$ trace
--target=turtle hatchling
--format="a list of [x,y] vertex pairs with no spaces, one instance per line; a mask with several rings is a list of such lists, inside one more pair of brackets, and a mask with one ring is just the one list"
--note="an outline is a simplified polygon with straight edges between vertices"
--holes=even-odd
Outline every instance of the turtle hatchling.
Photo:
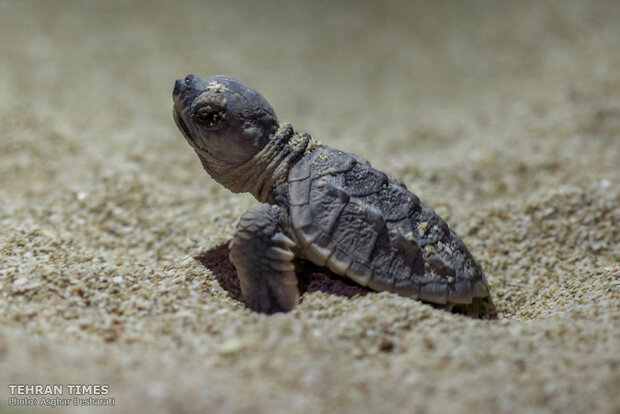
[[264,97],[238,80],[227,76],[202,77],[190,75],[175,82],[173,93],[173,114],[176,124],[210,176],[233,193],[249,192],[261,203],[247,211],[239,220],[230,248],[230,258],[238,273],[242,296],[252,310],[265,313],[286,312],[295,307],[300,297],[294,259],[299,257],[377,291],[386,291],[440,305],[470,304],[474,298],[485,298],[490,295],[484,272],[462,241],[437,214],[395,178],[374,168],[363,158],[319,143],[306,133],[296,131],[291,124],[279,122],[273,109]]

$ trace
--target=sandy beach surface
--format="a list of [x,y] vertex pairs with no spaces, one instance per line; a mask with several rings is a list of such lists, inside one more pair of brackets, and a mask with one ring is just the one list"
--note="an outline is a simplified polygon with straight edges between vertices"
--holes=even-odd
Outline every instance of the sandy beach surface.
[[[12,412],[10,384],[63,384],[63,396],[36,396],[39,407],[18,412],[45,412],[42,397],[71,398],[68,384],[107,384],[109,393],[88,398],[114,398],[114,407],[78,406],[72,401],[54,412],[99,412],[201,413],[620,413],[620,4],[617,1],[491,1],[366,2],[366,1],[279,2],[0,1],[0,412]],[[224,243],[230,239],[239,216],[257,202],[249,195],[234,194],[213,182],[173,124],[171,92],[175,80],[188,74],[228,74],[259,90],[272,104],[280,119],[312,134],[316,140],[368,158],[374,166],[400,178],[417,195],[436,210],[463,239],[486,272],[497,312],[497,320],[478,320],[391,294],[370,293],[331,278],[308,286],[293,312],[268,316],[252,312],[240,301]]]

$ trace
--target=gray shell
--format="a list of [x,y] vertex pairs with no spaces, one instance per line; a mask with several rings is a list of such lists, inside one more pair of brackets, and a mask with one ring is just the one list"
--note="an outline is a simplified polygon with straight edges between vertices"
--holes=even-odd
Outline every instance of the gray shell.
[[354,155],[318,144],[312,151],[305,154],[290,170],[288,180],[290,216],[292,231],[301,255],[319,266],[326,266],[335,273],[348,277],[360,284],[379,291],[387,291],[440,304],[453,303],[470,304],[473,297],[488,297],[488,289],[484,274],[462,241],[435,212],[423,203],[402,184],[385,174],[372,168],[368,162]]

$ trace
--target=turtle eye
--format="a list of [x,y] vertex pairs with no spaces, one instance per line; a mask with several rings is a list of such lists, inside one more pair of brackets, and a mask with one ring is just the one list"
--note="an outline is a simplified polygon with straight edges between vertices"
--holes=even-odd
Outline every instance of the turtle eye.
[[195,111],[194,118],[202,125],[206,128],[210,130],[219,130],[225,128],[227,124],[224,111],[214,109],[208,105],[200,108]]

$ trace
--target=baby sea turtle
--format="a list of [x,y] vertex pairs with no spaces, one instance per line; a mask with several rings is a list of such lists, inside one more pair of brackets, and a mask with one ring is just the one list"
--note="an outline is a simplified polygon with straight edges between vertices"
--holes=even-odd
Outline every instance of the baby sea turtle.
[[374,290],[387,291],[437,304],[470,304],[474,298],[486,298],[489,294],[484,272],[460,239],[437,214],[395,178],[374,168],[365,160],[355,155],[322,145],[306,133],[295,131],[290,124],[279,122],[273,109],[263,96],[234,78],[223,76],[201,77],[189,74],[185,79],[176,81],[173,93],[175,122],[211,177],[233,192],[250,192],[261,204],[252,208],[241,217],[231,244],[230,258],[238,273],[243,297],[252,310],[268,313],[289,311],[298,303],[299,291],[293,258],[301,257]]

